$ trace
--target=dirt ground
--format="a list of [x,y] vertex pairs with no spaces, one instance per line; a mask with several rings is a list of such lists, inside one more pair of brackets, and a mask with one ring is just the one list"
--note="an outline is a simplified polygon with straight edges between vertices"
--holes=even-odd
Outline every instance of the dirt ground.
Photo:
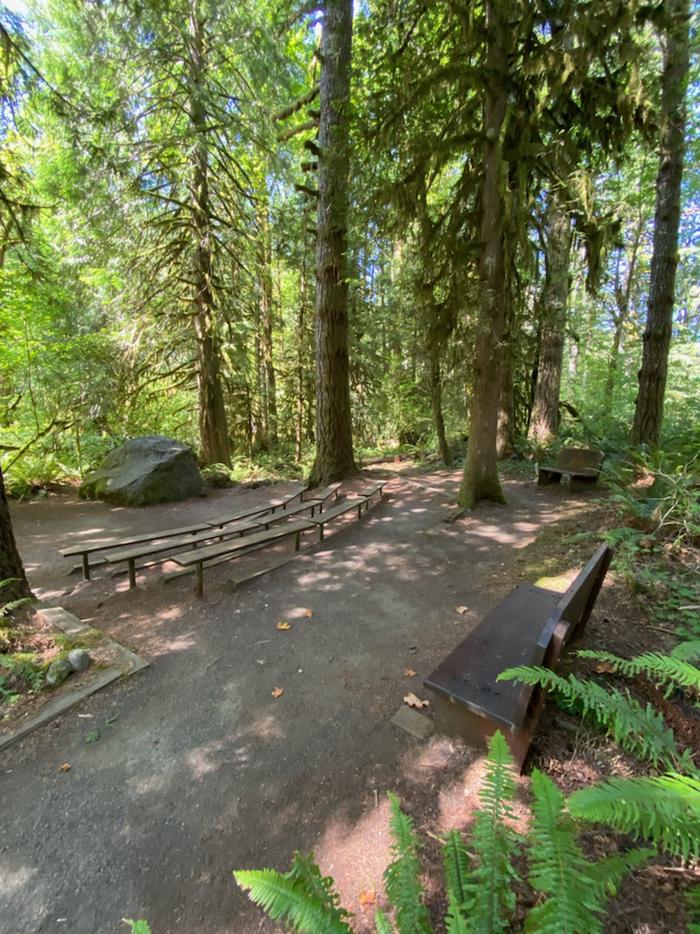
[[[215,492],[206,499],[139,509],[116,508],[57,494],[12,508],[15,530],[33,588],[40,597],[59,604],[149,659],[151,668],[111,686],[9,750],[0,764],[0,931],[4,934],[46,933],[97,934],[125,930],[121,918],[148,918],[155,934],[166,932],[247,932],[276,930],[239,892],[230,874],[234,868],[288,867],[293,850],[315,850],[323,871],[336,877],[345,905],[356,913],[357,930],[367,929],[389,854],[386,790],[394,789],[423,829],[435,834],[469,822],[481,774],[481,757],[448,739],[418,741],[389,723],[409,689],[423,696],[421,679],[518,580],[574,573],[593,544],[570,547],[564,538],[577,529],[595,527],[601,508],[598,493],[572,497],[564,490],[537,487],[531,478],[505,481],[508,507],[484,506],[452,525],[442,522],[459,484],[459,472],[418,472],[405,470],[387,486],[388,498],[358,522],[350,517],[332,524],[323,543],[306,545],[297,559],[233,591],[226,581],[271,559],[268,552],[212,569],[206,575],[204,600],[194,598],[192,576],[162,581],[171,564],[141,573],[136,591],[101,570],[88,583],[68,574],[70,564],[57,550],[82,540],[179,525],[268,501],[286,488]],[[588,630],[593,644],[606,633],[606,587]],[[670,931],[676,927],[637,927],[632,905],[629,923],[614,930]],[[100,741],[85,743],[87,732],[100,729]],[[534,757],[552,757],[545,741]],[[275,628],[282,619],[292,624],[287,632]]]

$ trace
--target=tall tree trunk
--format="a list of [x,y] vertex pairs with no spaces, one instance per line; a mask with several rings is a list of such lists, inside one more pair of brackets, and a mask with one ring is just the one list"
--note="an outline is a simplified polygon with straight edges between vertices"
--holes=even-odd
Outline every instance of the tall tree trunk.
[[625,327],[629,318],[631,293],[636,268],[637,258],[643,230],[643,221],[641,216],[634,232],[629,259],[623,282],[621,278],[620,264],[621,256],[619,252],[617,258],[614,289],[615,293],[616,311],[613,322],[614,326],[613,339],[611,346],[603,398],[603,416],[610,414],[613,406],[619,358]]
[[317,279],[315,321],[316,368],[316,458],[309,477],[310,485],[321,485],[343,479],[357,472],[353,452],[349,384],[348,333],[348,289],[346,269],[349,157],[349,102],[352,34],[352,0],[326,0],[321,45],[320,105],[316,274]]
[[563,194],[558,188],[552,192],[547,214],[546,231],[546,276],[541,302],[541,321],[536,380],[528,434],[530,440],[539,445],[548,445],[557,433],[559,425],[559,405],[569,284],[569,267],[571,240],[571,223],[563,201]]
[[496,453],[499,460],[509,457],[515,449],[515,407],[512,350],[510,339],[504,343],[501,371],[501,386],[497,425],[496,446]]
[[278,440],[278,425],[276,395],[276,377],[273,359],[273,294],[272,271],[272,250],[267,189],[265,186],[263,194],[259,219],[260,235],[259,252],[260,274],[260,303],[261,345],[264,386],[264,420],[266,439],[269,444],[276,444]]
[[486,0],[487,73],[489,77],[484,104],[484,137],[483,170],[480,197],[479,315],[473,371],[474,376],[467,459],[458,498],[459,505],[468,508],[483,499],[499,502],[504,501],[497,470],[496,436],[500,390],[501,344],[504,328],[507,287],[504,258],[504,202],[502,190],[505,180],[503,156],[503,132],[507,106],[509,33],[501,0]]
[[202,460],[207,464],[220,463],[230,466],[231,462],[221,369],[221,352],[214,322],[214,297],[212,281],[212,237],[208,179],[209,165],[207,137],[207,116],[204,98],[205,48],[204,24],[198,13],[197,0],[191,0],[189,24],[189,117],[195,140],[192,152],[192,221],[195,240],[193,262],[194,294],[194,321],[197,349],[197,369],[199,408],[199,427]]
[[0,590],[0,605],[22,597],[31,597],[32,593],[27,580],[21,558],[18,551],[14,535],[4,482],[4,478],[0,467],[0,581],[10,582]]
[[638,375],[639,385],[632,432],[633,444],[659,445],[672,325],[676,272],[678,257],[678,235],[680,219],[686,109],[685,94],[689,70],[689,0],[669,0],[665,8],[668,25],[666,29],[662,81],[660,160],[656,183],[656,199],[653,248],[647,318],[643,341],[642,365]]
[[451,454],[447,440],[442,405],[441,352],[439,341],[430,342],[428,358],[429,381],[432,415],[437,438],[438,453],[443,463],[448,467],[451,462]]
[[302,459],[304,434],[303,428],[305,400],[305,360],[306,356],[305,327],[307,296],[306,251],[302,249],[302,258],[300,276],[299,310],[297,324],[297,350],[296,383],[297,392],[296,409],[295,454],[296,463],[300,463]]

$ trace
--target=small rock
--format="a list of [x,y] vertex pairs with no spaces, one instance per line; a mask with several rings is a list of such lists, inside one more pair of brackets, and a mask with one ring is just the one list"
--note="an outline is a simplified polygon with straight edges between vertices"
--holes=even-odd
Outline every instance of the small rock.
[[67,659],[58,659],[52,662],[48,669],[46,677],[46,683],[51,686],[55,686],[61,684],[72,673],[73,669]]
[[91,659],[89,653],[83,649],[74,649],[68,653],[68,661],[72,670],[76,672],[81,672],[86,670],[90,667]]

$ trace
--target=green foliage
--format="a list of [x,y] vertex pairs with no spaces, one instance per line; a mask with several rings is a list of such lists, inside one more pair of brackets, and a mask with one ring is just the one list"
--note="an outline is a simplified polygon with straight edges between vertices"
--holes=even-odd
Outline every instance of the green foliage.
[[349,913],[339,906],[339,896],[333,891],[333,880],[322,875],[312,856],[306,856],[296,853],[290,870],[285,875],[271,869],[256,871],[235,871],[234,877],[239,886],[246,891],[254,902],[262,907],[272,920],[283,920],[301,934],[340,934],[352,930],[344,919],[350,917]]
[[601,917],[604,910],[606,895],[615,891],[623,875],[645,861],[654,853],[650,850],[641,850],[592,864],[585,858],[576,840],[577,827],[565,811],[564,796],[552,781],[537,769],[532,774],[533,806],[533,825],[529,835],[531,864],[529,880],[535,891],[545,894],[545,899],[535,906],[528,916],[526,928],[544,934],[573,934],[603,931]]
[[700,640],[692,640],[680,643],[674,647],[671,653],[672,657],[678,659],[685,661],[693,661],[700,660]]
[[468,886],[469,892],[466,904],[472,929],[476,932],[494,932],[507,930],[515,905],[515,896],[511,884],[518,878],[513,863],[519,838],[507,822],[513,818],[511,803],[515,793],[515,784],[510,751],[501,731],[497,731],[490,740],[486,774],[480,794],[480,808],[476,811],[473,834],[473,845],[477,855]]
[[151,929],[148,923],[144,920],[123,919],[123,922],[130,927],[131,934],[151,934]]
[[630,659],[621,658],[607,651],[580,650],[577,654],[581,657],[602,662],[626,677],[633,678],[641,673],[656,683],[668,687],[667,697],[675,688],[688,689],[695,693],[700,693],[700,669],[677,657],[650,652]]
[[463,838],[459,831],[453,830],[447,834],[443,848],[443,860],[447,894],[454,902],[458,909],[467,902],[470,873],[470,859]]
[[572,675],[564,678],[546,668],[521,666],[505,670],[498,676],[498,680],[516,680],[529,685],[538,686],[551,691],[556,701],[569,711],[580,714],[584,719],[614,738],[624,749],[643,760],[649,761],[656,766],[660,764],[667,768],[692,768],[692,761],[687,753],[681,754],[676,745],[672,731],[666,726],[662,716],[649,705],[643,706],[629,696],[613,689],[609,690],[592,681],[583,681]]
[[386,892],[390,903],[394,909],[396,921],[400,931],[412,931],[416,934],[429,934],[430,930],[428,911],[423,903],[423,896],[420,878],[419,843],[411,818],[401,811],[398,798],[391,793],[389,797],[391,810],[390,827],[392,838],[392,851],[394,858],[385,871]]
[[569,811],[579,820],[603,823],[620,831],[652,842],[671,855],[697,859],[700,854],[700,781],[696,778],[676,773],[670,773],[659,777],[625,778],[611,778],[600,784],[575,791],[568,799]]

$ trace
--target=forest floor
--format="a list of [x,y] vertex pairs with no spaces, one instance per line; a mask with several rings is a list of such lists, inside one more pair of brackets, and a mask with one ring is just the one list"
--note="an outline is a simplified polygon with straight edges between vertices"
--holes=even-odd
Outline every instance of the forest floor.
[[[508,506],[482,506],[452,525],[442,522],[459,485],[459,471],[418,471],[407,464],[389,465],[399,471],[387,488],[390,497],[363,518],[333,523],[324,542],[306,546],[297,559],[233,592],[226,581],[242,572],[237,561],[208,571],[204,600],[195,599],[191,576],[163,582],[163,568],[148,570],[135,591],[100,570],[91,582],[70,577],[57,549],[82,539],[178,525],[267,501],[285,488],[214,492],[209,498],[136,510],[83,502],[70,495],[55,495],[12,507],[15,530],[33,588],[42,599],[59,604],[150,660],[151,667],[104,690],[7,751],[0,766],[0,933],[100,934],[125,930],[121,918],[147,918],[155,932],[271,932],[276,928],[239,892],[230,874],[234,868],[288,867],[294,849],[315,850],[323,872],[333,875],[359,930],[369,930],[389,853],[387,789],[396,791],[426,837],[427,885],[432,909],[441,910],[437,833],[470,824],[484,765],[482,756],[440,736],[421,742],[390,723],[408,690],[424,696],[421,679],[494,604],[522,579],[564,587],[595,547],[573,533],[604,528],[611,515],[603,490],[574,497],[564,488],[538,488],[531,473],[504,480]],[[535,741],[530,763],[545,769],[568,791],[607,773],[628,774],[636,767],[611,744],[550,711]],[[624,885],[605,926],[610,931],[677,932],[688,921],[678,889],[686,880],[657,861]],[[627,653],[659,646],[668,635],[654,631],[621,582],[609,575],[585,636],[585,645]],[[609,851],[612,837],[597,833],[589,841],[591,852]],[[251,569],[270,554],[245,559]],[[100,741],[87,743],[85,735],[98,729]]]

